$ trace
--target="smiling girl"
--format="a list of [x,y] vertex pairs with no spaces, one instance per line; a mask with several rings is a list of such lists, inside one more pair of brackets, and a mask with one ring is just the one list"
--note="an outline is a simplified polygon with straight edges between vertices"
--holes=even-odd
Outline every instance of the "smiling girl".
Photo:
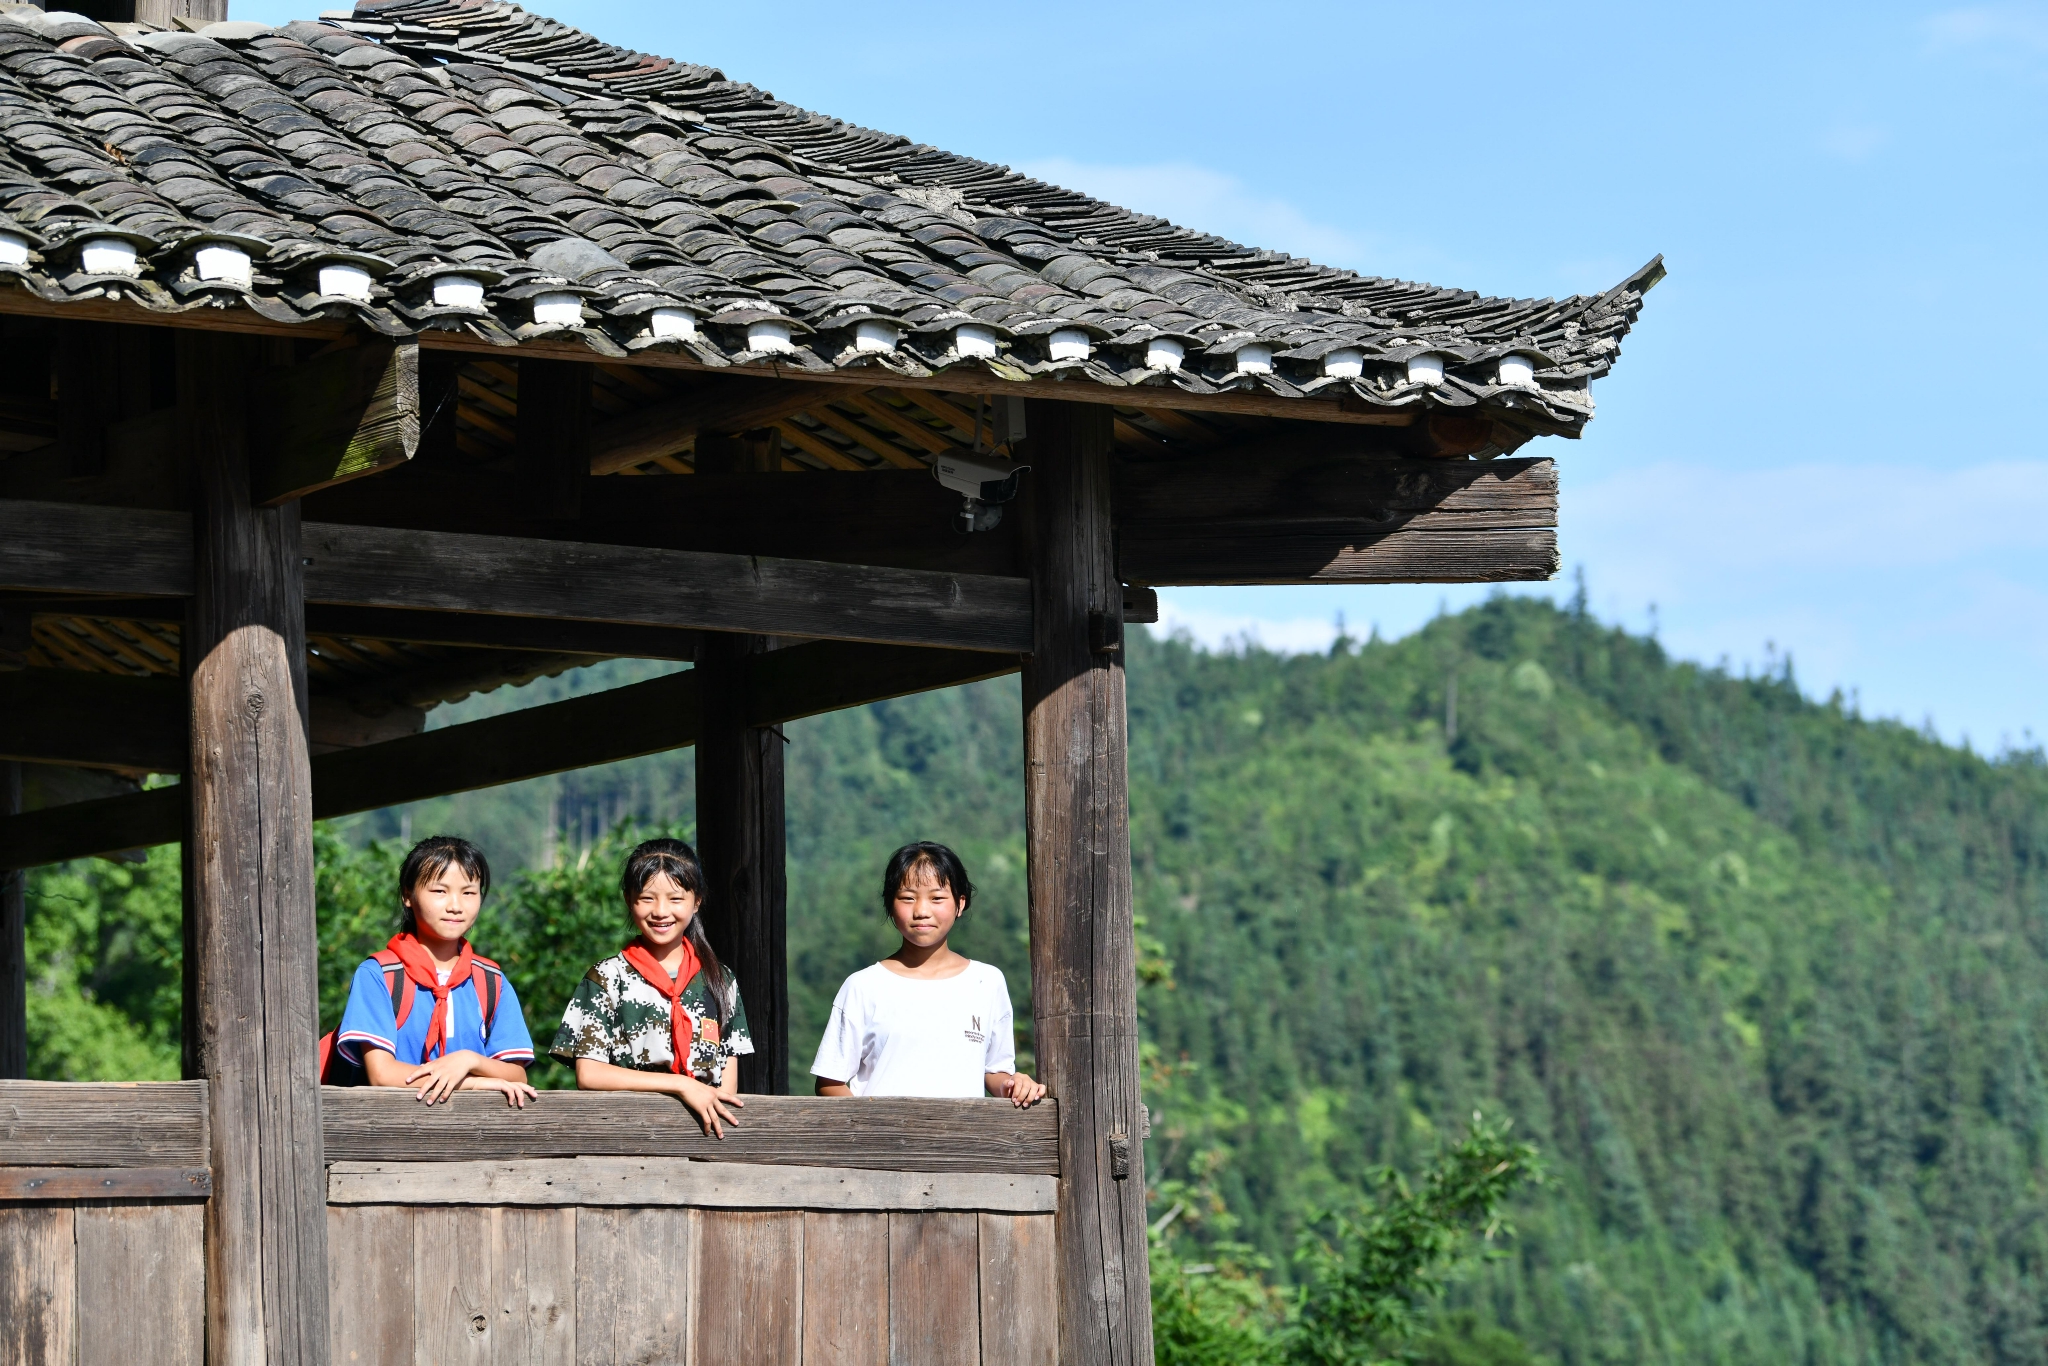
[[550,1051],[552,1055],[574,1066],[580,1089],[665,1092],[677,1096],[713,1136],[722,1138],[722,1125],[738,1125],[732,1110],[739,1108],[737,1055],[754,1052],[736,982],[709,945],[699,914],[705,879],[695,851],[679,839],[654,839],[641,844],[627,858],[620,887],[637,936],[622,952],[593,966],[579,983]]
[[1011,1005],[1003,973],[992,965],[969,959],[949,948],[948,937],[971,903],[973,889],[960,858],[944,845],[921,841],[896,850],[884,872],[882,904],[903,941],[895,954],[849,977],[840,989],[813,1067],[817,1095],[830,1096],[1004,1097],[1023,1108],[1045,1096],[1046,1087],[1016,1070]]
[[466,840],[434,835],[413,846],[400,871],[401,926],[383,951],[358,965],[336,1039],[336,1049],[361,1068],[371,1086],[416,1088],[419,1100],[433,1105],[458,1090],[495,1090],[517,1107],[536,1097],[524,1067],[534,1053],[516,993],[496,963],[475,954],[467,938],[489,889],[490,873],[482,852]]

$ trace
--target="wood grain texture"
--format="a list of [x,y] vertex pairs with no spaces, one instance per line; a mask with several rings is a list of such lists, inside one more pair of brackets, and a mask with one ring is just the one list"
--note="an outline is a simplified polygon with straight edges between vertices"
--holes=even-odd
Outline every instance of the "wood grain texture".
[[705,1366],[796,1366],[801,1360],[800,1326],[803,1316],[804,1214],[707,1211],[697,1213],[696,1298],[692,1360]]
[[305,533],[307,595],[314,601],[675,627],[1018,652],[1029,646],[1029,588],[1021,579],[762,557],[447,533],[431,538],[384,528],[307,523]]
[[97,1168],[37,1166],[33,1167],[0,1167],[0,1200],[76,1201],[81,1200],[203,1200],[212,1194],[211,1172],[206,1167],[135,1167]]
[[1061,1101],[1059,1240],[1061,1361],[1140,1366],[1153,1360],[1140,1115],[1135,946],[1128,822],[1127,725],[1122,654],[1093,651],[1090,618],[1121,620],[1122,589],[1115,572],[1110,511],[1110,416],[1103,410],[1043,402],[1028,411],[1035,648],[1023,675],[1025,797],[1034,1023],[1040,1078]]
[[35,762],[117,767],[171,774],[183,770],[186,758],[186,689],[177,677],[141,677],[53,668],[30,668],[0,673],[0,758]]
[[405,464],[416,453],[420,438],[419,350],[416,343],[376,339],[268,373],[257,401],[261,418],[250,456],[251,496],[260,506],[276,506],[310,492]]
[[1523,457],[1481,462],[1289,449],[1298,437],[1279,442],[1269,438],[1250,448],[1156,460],[1117,460],[1112,465],[1113,513],[1120,529],[1140,524],[1264,524],[1280,526],[1374,519],[1389,514],[1460,512],[1538,515],[1554,525],[1559,501],[1555,461]]
[[770,648],[766,637],[747,635],[707,636],[694,676],[701,680],[702,724],[695,765],[698,852],[707,882],[703,913],[712,948],[737,981],[755,1051],[739,1059],[741,1091],[752,1095],[787,1094],[789,1026],[786,909],[785,742],[779,727],[750,725],[749,667]]
[[256,509],[248,491],[246,382],[258,359],[245,338],[188,332],[178,338],[179,399],[185,417],[193,484],[193,598],[184,644],[190,683],[190,865],[200,1075],[207,1079],[215,1195],[208,1204],[207,1333],[210,1357],[220,1366],[324,1366],[328,1359],[326,1234],[320,1101],[314,1044],[318,1034],[311,802],[297,508]]
[[1174,528],[1154,534],[1135,528],[1119,541],[1119,572],[1131,582],[1154,586],[1252,584],[1507,582],[1548,580],[1559,568],[1555,529],[1476,529],[1444,522],[1461,514],[1431,514],[1384,532],[1363,533],[1356,531],[1226,534],[1219,528],[1197,535]]
[[840,1099],[809,1097],[749,1097],[741,1122],[720,1141],[703,1134],[687,1110],[664,1096],[601,1092],[547,1092],[523,1110],[512,1110],[495,1094],[462,1092],[445,1104],[424,1107],[406,1091],[381,1088],[326,1088],[323,1093],[328,1158],[334,1161],[380,1162],[394,1152],[447,1155],[451,1160],[480,1161],[583,1156],[682,1156],[704,1161],[841,1167],[935,1173],[964,1171],[1058,1175],[1059,1111],[1050,1100],[1022,1111],[1000,1100]]
[[83,1083],[0,1080],[0,1166],[142,1167],[204,1167],[207,1163],[207,1084],[203,1081],[150,1083]]
[[488,1366],[573,1366],[575,1354],[576,1212],[572,1210],[429,1208],[415,1212],[414,1279],[416,1302],[416,1361],[439,1366],[476,1362]]
[[701,1162],[683,1158],[583,1157],[497,1162],[339,1162],[328,1168],[329,1205],[442,1204],[529,1206],[621,1206],[841,1210],[958,1210],[1052,1213],[1057,1179],[1044,1175],[973,1173],[915,1173],[849,1168]]
[[804,1264],[802,1352],[803,1366],[889,1366],[889,1215],[881,1213],[806,1213],[804,1217]]
[[204,1212],[194,1204],[85,1205],[75,1211],[78,1362],[148,1362],[155,1366],[200,1366],[204,1358]]
[[889,1325],[891,1366],[976,1366],[980,1359],[979,1216],[965,1213],[893,1213],[889,1215]]
[[[102,508],[79,504],[0,498],[0,588],[181,597],[192,590],[191,520],[185,513]],[[121,554],[107,554],[111,543],[119,543]]]
[[11,1366],[72,1366],[76,1359],[76,1258],[73,1209],[68,1206],[0,1206],[0,1360]]
[[980,1217],[981,1366],[1058,1366],[1058,1268],[1054,1219],[1046,1216],[983,1213]]
[[691,1215],[680,1209],[584,1209],[576,1211],[576,1366],[680,1366],[687,1361],[690,1293],[695,1282]]
[[330,1205],[327,1213],[329,1262],[329,1317],[331,1357],[336,1366],[376,1366],[413,1361],[417,1332],[413,1209],[390,1206],[342,1207]]

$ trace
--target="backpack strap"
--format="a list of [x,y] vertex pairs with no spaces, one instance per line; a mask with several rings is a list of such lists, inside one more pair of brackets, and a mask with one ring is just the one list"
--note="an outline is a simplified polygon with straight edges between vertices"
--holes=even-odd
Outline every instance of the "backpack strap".
[[406,989],[410,983],[404,971],[403,965],[395,953],[387,949],[378,951],[371,956],[379,963],[385,974],[393,1008],[396,1029],[402,1029],[408,1017],[414,993]]
[[478,992],[481,1009],[483,1034],[487,1044],[493,1025],[502,987],[502,972],[494,962],[478,957],[473,960],[473,977],[480,972],[483,983]]

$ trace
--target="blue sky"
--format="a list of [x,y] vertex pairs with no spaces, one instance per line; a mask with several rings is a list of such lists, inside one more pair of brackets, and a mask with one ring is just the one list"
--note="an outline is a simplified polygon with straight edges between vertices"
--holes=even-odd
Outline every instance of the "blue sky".
[[[1672,274],[1651,296],[1584,440],[1532,445],[1561,462],[1566,582],[1517,590],[1570,593],[1569,568],[1583,565],[1596,612],[1641,631],[1653,620],[1673,653],[1740,666],[1788,650],[1808,691],[1854,693],[1866,714],[1897,716],[1990,751],[2048,733],[2048,442],[2029,400],[2043,388],[2048,6],[1476,4],[1243,4],[719,5],[556,0],[541,9],[619,43],[711,65],[810,107],[1035,173],[1203,229],[1369,272],[1520,296],[1600,290],[1660,251]],[[1341,611],[1353,629],[1399,634],[1485,590],[1420,587],[1189,590],[1166,594],[1169,618],[1213,643],[1250,631],[1273,647],[1317,648]],[[234,16],[280,22],[318,6],[235,0]]]

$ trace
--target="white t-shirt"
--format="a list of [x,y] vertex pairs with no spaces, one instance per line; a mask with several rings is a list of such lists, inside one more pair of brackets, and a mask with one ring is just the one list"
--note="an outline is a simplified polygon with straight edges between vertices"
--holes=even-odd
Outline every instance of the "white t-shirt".
[[1012,1011],[1004,975],[992,965],[970,960],[964,971],[945,979],[920,979],[903,976],[878,963],[850,976],[841,987],[811,1072],[814,1076],[847,1083],[855,1096],[985,1097],[985,1073],[1014,1071],[1015,1057]]

